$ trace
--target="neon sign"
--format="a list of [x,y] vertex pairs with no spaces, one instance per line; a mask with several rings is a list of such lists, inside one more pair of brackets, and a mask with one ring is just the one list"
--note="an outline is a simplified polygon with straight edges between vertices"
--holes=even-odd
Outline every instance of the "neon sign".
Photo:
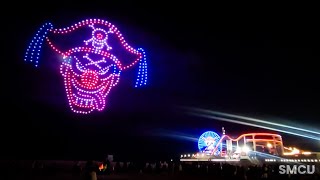
[[47,43],[51,49],[58,53],[63,59],[60,66],[60,72],[64,80],[64,85],[71,110],[76,113],[88,114],[95,110],[102,111],[106,105],[106,99],[112,88],[118,84],[122,72],[136,65],[138,66],[137,78],[135,83],[135,87],[140,87],[146,85],[147,81],[147,64],[145,51],[141,48],[133,48],[127,43],[117,27],[106,21],[98,19],[87,19],[65,28],[55,29],[51,23],[45,23],[37,32],[31,41],[26,51],[24,60],[33,63],[37,68],[39,65],[40,55],[43,44]]

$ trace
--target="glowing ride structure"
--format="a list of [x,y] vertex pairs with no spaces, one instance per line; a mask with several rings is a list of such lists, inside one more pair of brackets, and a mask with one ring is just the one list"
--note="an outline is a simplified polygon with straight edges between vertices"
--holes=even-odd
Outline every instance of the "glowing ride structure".
[[101,111],[105,109],[107,97],[112,88],[118,84],[122,72],[138,64],[139,66],[135,87],[140,87],[146,85],[147,81],[147,64],[145,51],[141,48],[133,48],[127,43],[118,29],[108,21],[97,19],[87,19],[65,28],[55,29],[51,23],[46,23],[39,29],[27,48],[24,60],[33,63],[37,68],[39,64],[41,50],[44,43],[47,43],[51,49],[58,53],[63,59],[60,66],[60,72],[63,77],[65,89],[71,110],[76,113],[88,114],[94,110]]
[[[220,137],[218,134],[212,131],[206,131],[199,137],[198,142],[198,147],[199,151],[208,154],[213,154],[218,155],[221,151],[221,146],[222,145],[218,146],[217,145],[221,138]],[[214,152],[213,150],[217,147],[217,148]]]
[[[320,153],[300,150],[296,148],[288,147],[284,147],[281,135],[272,133],[248,133],[240,135],[236,138],[232,138],[228,135],[225,134],[224,127],[223,129],[223,133],[220,137],[216,132],[212,131],[206,131],[199,137],[198,142],[198,146],[199,152],[192,154],[187,154],[181,155],[181,161],[226,161],[255,160],[262,159],[270,162],[272,161],[276,161],[275,159],[280,159],[284,162],[286,158],[291,159],[296,157],[295,161],[299,161],[301,160],[296,158],[319,158],[311,161],[317,162],[320,161]],[[276,158],[271,160],[264,158],[269,157]]]

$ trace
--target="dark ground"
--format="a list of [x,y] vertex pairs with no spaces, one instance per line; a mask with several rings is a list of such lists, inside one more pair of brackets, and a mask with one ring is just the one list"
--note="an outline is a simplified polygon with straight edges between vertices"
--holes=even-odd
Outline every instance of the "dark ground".
[[100,172],[97,168],[99,163],[94,163],[91,167],[80,163],[80,166],[75,166],[71,167],[66,164],[59,164],[49,164],[45,165],[42,163],[38,163],[34,166],[30,166],[29,161],[20,162],[14,161],[7,161],[6,164],[1,163],[5,161],[0,161],[0,169],[3,173],[0,173],[0,180],[57,180],[86,180],[86,176],[89,169],[94,168],[98,173],[97,179],[137,179],[146,180],[150,179],[154,180],[167,179],[183,179],[185,180],[200,179],[204,180],[209,179],[215,179],[219,180],[226,179],[235,179],[239,180],[243,179],[250,180],[258,180],[267,173],[269,179],[274,179],[289,180],[293,179],[297,180],[314,179],[320,179],[320,170],[318,164],[316,164],[316,170],[314,174],[310,175],[292,175],[291,177],[287,175],[282,175],[278,173],[278,164],[251,165],[227,164],[200,162],[188,163],[180,162],[168,163],[168,166],[156,166],[154,169],[150,166],[146,167],[143,163],[135,163],[131,166],[122,166],[112,165],[104,172]]
[[[184,180],[193,179],[199,179],[199,177],[192,176],[194,177],[183,175],[138,175],[140,174],[130,175],[122,174],[120,175],[99,175],[97,179],[99,180],[102,179],[109,179],[113,180],[127,179],[137,179],[146,180],[151,179],[155,180],[166,179],[170,180],[171,179],[186,179]],[[70,180],[83,179],[85,178],[74,177],[70,174],[60,174],[62,175],[50,176],[39,176],[30,178],[23,176],[16,175],[13,177],[8,178],[8,179],[17,180],[27,179],[38,180]],[[200,178],[204,180],[207,179],[212,179],[212,177],[202,177]],[[216,179],[218,178],[213,178]]]
[[[148,179],[156,180],[169,179],[167,180],[176,179],[191,180],[196,179],[200,179],[204,180],[209,179],[214,179],[219,180],[230,179],[227,177],[222,177],[202,176],[181,175],[178,174],[172,175],[163,174],[163,175],[137,174],[113,174],[111,175],[99,175],[97,178],[98,180],[103,179],[117,180],[128,179],[133,179],[150,180]],[[82,177],[74,177],[70,174],[59,174],[52,176],[40,175],[32,177],[31,178],[24,175],[15,175],[10,177],[6,177],[2,179],[19,180],[25,179],[32,180],[75,180],[79,179],[84,180],[84,178]],[[313,177],[305,175],[298,178],[292,178],[290,179],[304,180],[319,179],[319,177]],[[280,178],[269,178],[272,179],[278,179]],[[282,178],[280,179],[285,180],[286,179]]]

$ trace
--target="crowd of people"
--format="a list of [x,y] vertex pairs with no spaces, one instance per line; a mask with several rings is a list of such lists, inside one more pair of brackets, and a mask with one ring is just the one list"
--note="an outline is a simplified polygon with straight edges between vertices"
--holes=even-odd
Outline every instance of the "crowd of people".
[[105,162],[91,161],[87,161],[83,163],[75,162],[72,168],[64,168],[53,165],[47,166],[43,163],[35,161],[32,163],[30,168],[14,168],[11,166],[6,166],[1,168],[6,168],[7,172],[16,173],[23,173],[27,176],[40,175],[49,176],[60,173],[68,173],[77,179],[81,177],[81,179],[96,180],[98,176],[104,177],[123,174],[130,175],[135,175],[140,174],[152,176],[153,175],[173,176],[203,178],[224,179],[250,180],[267,179],[279,179],[283,180],[288,179],[320,179],[320,172],[318,166],[314,174],[306,175],[300,175],[296,174],[292,175],[284,174],[279,173],[279,164],[244,165],[215,162],[180,162],[168,161],[146,162],[110,162],[106,160]]
[[[113,164],[106,160],[105,162],[95,165],[95,168],[90,168],[98,174],[96,175],[124,174],[148,174],[150,175],[155,174],[184,176],[201,177],[213,177],[217,179],[230,179],[247,180],[270,179],[283,179],[281,180],[290,179],[320,179],[320,175],[319,166],[316,170],[314,174],[307,175],[305,174],[279,174],[279,164],[263,164],[259,165],[245,164],[246,165],[224,163],[202,162],[192,162],[194,163],[186,162],[159,161],[157,162],[136,162],[138,163],[130,162],[117,162]],[[73,171],[78,173],[81,172],[81,166],[76,165]],[[83,169],[85,173],[87,170],[86,165]],[[93,163],[89,161],[91,165]]]

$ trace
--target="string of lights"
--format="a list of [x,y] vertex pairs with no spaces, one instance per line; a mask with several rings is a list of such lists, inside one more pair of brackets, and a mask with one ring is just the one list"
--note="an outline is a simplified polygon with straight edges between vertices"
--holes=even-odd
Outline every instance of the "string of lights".
[[[119,83],[121,73],[139,63],[135,87],[140,87],[147,84],[147,62],[145,50],[141,48],[136,49],[130,46],[125,40],[123,36],[117,28],[109,22],[99,19],[87,19],[73,25],[63,28],[55,29],[51,23],[45,23],[38,31],[30,43],[26,51],[25,60],[35,64],[37,68],[44,39],[50,48],[59,54],[63,59],[60,68],[60,72],[63,77],[66,92],[70,107],[73,112],[78,113],[86,114],[90,113],[94,110],[102,111],[106,105],[106,98],[112,88]],[[65,43],[53,43],[56,36],[71,34],[76,30],[85,28],[91,30],[91,37],[82,40],[83,44],[65,50],[61,50]],[[110,35],[114,35],[120,42],[125,51],[134,56],[133,60],[123,57],[117,56],[112,45],[108,40]]]

